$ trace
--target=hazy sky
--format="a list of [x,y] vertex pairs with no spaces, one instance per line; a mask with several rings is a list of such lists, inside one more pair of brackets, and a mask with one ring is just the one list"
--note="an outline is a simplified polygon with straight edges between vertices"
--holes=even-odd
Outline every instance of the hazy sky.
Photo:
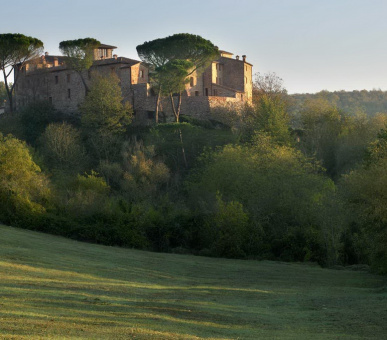
[[253,72],[275,72],[284,80],[284,84],[290,93],[315,92],[322,90],[355,90],[379,88],[387,91],[387,0],[198,0],[194,1],[172,0],[103,0],[37,0],[15,0],[10,6],[2,6],[0,17],[0,33],[21,33],[38,38],[44,42],[46,51],[52,54],[59,54],[58,46],[60,41],[88,37],[96,38],[103,43],[118,46],[117,55],[138,59],[135,47],[143,42],[178,33],[194,33],[210,40],[221,49],[240,55],[247,54],[247,60],[254,65]]

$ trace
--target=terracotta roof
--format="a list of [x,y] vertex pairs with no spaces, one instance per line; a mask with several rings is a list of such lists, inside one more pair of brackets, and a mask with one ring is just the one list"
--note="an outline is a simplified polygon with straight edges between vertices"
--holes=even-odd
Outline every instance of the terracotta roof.
[[97,60],[94,61],[94,65],[101,65],[112,64],[121,63],[130,66],[140,63],[140,61],[124,57],[119,57],[116,59],[117,58],[112,58]]
[[55,58],[59,60],[58,61],[59,64],[65,61],[66,57],[64,56],[47,55],[41,56],[47,61],[45,62],[53,63]]
[[221,50],[218,51],[221,53],[233,55],[233,53],[227,51]]
[[100,49],[116,49],[117,47],[115,46],[103,44],[99,44],[101,45],[97,48]]

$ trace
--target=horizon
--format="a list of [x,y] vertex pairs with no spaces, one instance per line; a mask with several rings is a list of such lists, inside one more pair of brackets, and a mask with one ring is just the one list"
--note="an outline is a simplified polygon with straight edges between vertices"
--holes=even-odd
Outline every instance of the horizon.
[[[240,0],[237,6],[230,0],[205,2],[201,0],[194,7],[187,3],[174,6],[178,2],[171,0],[161,3],[153,0],[149,1],[146,9],[137,2],[113,0],[109,3],[113,11],[106,11],[106,2],[85,0],[81,3],[71,0],[60,11],[47,0],[35,4],[22,0],[11,8],[4,8],[2,33],[20,33],[40,39],[45,45],[44,50],[53,55],[60,54],[58,46],[60,41],[89,37],[93,37],[106,44],[117,46],[116,54],[134,59],[139,59],[135,47],[143,42],[179,33],[197,34],[210,41],[223,50],[229,51],[235,55],[247,55],[247,61],[253,65],[253,74],[275,72],[284,82],[284,86],[290,94],[317,93],[325,90],[331,92],[338,91],[387,90],[387,69],[385,65],[387,54],[387,47],[381,43],[387,26],[384,16],[387,10],[387,3],[381,0],[366,1],[362,0],[343,0],[339,1],[327,0],[321,5],[307,0],[273,1],[268,4],[264,1]],[[37,22],[36,17],[45,19]]]

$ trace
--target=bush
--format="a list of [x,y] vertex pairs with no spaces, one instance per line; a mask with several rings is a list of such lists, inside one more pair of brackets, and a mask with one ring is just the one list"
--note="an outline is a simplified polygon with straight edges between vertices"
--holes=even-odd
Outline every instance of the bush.
[[45,213],[45,206],[50,196],[50,191],[47,178],[42,174],[40,168],[35,164],[25,143],[17,139],[10,135],[5,138],[0,132],[0,222],[19,226],[30,227],[36,224],[41,215]]

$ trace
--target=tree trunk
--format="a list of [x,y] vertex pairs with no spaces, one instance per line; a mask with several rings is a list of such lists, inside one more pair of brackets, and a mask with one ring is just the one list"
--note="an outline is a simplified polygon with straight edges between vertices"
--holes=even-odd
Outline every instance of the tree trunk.
[[155,123],[158,124],[159,118],[159,109],[161,93],[161,86],[160,84],[158,91],[156,102],[155,117]]
[[89,87],[86,82],[83,75],[82,76],[82,72],[78,72],[79,75],[84,86],[85,90],[85,96],[87,96],[90,91]]
[[186,168],[188,168],[188,163],[186,157],[185,150],[183,142],[183,135],[181,130],[179,127],[179,133],[181,146],[182,152],[184,163]]
[[3,69],[3,73],[5,86],[9,102],[10,111],[12,114],[14,110],[13,103],[13,89],[15,85],[13,84],[12,88],[10,90],[7,79],[9,75],[9,73],[7,77],[5,70],[6,69]]
[[178,122],[179,122],[179,117],[178,117],[174,102],[173,97],[171,92],[169,95],[170,99],[173,112],[173,113],[175,117],[175,121]]
[[181,108],[181,92],[179,92],[178,99],[177,109],[175,106],[173,98],[172,93],[170,93],[170,99],[172,108],[175,118],[175,122],[179,123],[179,120]]

